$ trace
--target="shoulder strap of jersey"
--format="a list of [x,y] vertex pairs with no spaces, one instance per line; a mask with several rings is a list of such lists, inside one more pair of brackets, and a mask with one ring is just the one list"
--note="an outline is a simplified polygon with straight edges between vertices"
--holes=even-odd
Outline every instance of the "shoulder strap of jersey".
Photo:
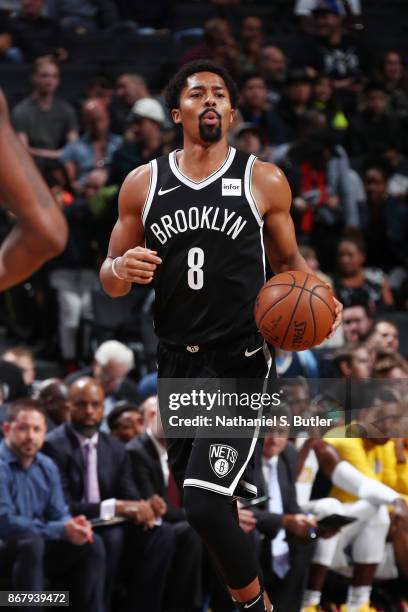
[[258,158],[254,155],[247,155],[247,158],[244,175],[244,191],[246,198],[253,213],[255,218],[260,226],[264,225],[263,224],[263,220],[256,202],[252,189],[252,180],[253,168],[255,163]]
[[157,183],[158,168],[156,159],[149,162],[149,170],[150,174],[149,181],[149,185],[144,205],[142,211],[141,217],[143,225],[145,224],[145,221],[151,206]]

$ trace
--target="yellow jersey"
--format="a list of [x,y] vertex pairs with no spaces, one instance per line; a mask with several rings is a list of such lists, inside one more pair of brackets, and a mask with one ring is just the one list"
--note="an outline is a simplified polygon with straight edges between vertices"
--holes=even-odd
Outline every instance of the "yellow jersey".
[[[364,443],[367,439],[359,438],[336,438],[330,437],[330,433],[324,438],[328,444],[335,448],[341,460],[347,461],[363,474],[368,477],[381,482],[396,490],[398,485],[397,466],[393,439],[382,445],[376,445],[367,449]],[[330,496],[337,498],[342,502],[351,502],[356,500],[356,497],[333,485],[330,492]]]

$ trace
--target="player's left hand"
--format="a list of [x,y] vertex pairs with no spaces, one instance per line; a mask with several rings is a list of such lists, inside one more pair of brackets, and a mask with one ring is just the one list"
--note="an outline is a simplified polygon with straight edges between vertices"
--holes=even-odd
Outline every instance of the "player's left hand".
[[[335,305],[335,319],[329,334],[327,337],[330,338],[333,336],[336,330],[342,322],[342,318],[343,304],[333,296],[333,298]],[[327,286],[332,290],[332,287],[328,284]]]
[[167,507],[166,503],[163,499],[163,498],[156,494],[155,494],[149,498],[148,501],[153,511],[156,518],[161,518],[167,511]]
[[239,524],[242,530],[246,533],[251,532],[256,526],[257,521],[252,511],[241,507],[239,509],[238,507]]

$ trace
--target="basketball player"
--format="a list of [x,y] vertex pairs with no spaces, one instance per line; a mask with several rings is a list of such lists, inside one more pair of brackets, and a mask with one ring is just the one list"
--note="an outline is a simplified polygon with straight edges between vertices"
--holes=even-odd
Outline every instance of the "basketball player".
[[[299,253],[290,214],[291,192],[285,177],[278,168],[228,146],[227,133],[234,118],[237,96],[234,83],[224,69],[210,62],[197,61],[186,65],[172,78],[167,89],[167,101],[174,123],[183,127],[184,147],[131,172],[123,184],[119,198],[119,218],[112,232],[108,256],[101,269],[101,281],[108,295],[119,296],[128,293],[133,282],[145,285],[153,282],[156,291],[155,328],[159,338],[158,378],[265,378],[271,361],[269,351],[258,334],[253,320],[253,307],[258,292],[265,280],[264,245],[273,271],[296,270],[310,271]],[[255,612],[270,610],[271,605],[259,582],[257,561],[248,539],[236,521],[234,496],[256,495],[256,489],[251,482],[248,469],[256,442],[256,433],[251,439],[168,439],[169,461],[178,485],[184,487],[184,501],[188,520],[201,536],[239,609]],[[227,456],[228,470],[219,474],[209,460],[211,445]],[[339,322],[341,307],[337,303],[335,330]]]
[[7,106],[4,96],[0,90],[0,201],[2,206],[12,212],[16,218],[16,224],[3,242],[0,249],[0,291],[19,283],[28,277],[46,261],[62,251],[67,240],[67,228],[65,220],[27,152],[16,136],[10,124]]

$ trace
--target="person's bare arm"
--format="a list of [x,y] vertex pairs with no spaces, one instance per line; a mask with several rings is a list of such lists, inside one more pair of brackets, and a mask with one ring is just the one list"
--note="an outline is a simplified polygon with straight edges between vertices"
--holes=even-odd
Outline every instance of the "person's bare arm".
[[394,304],[394,300],[389,283],[386,277],[383,282],[381,290],[381,294],[382,300],[385,305],[393,306]]
[[[255,164],[253,169],[252,190],[261,215],[264,221],[264,236],[265,248],[272,271],[276,274],[290,270],[301,270],[313,275],[314,273],[301,255],[298,248],[293,221],[290,214],[292,195],[288,182],[282,171],[276,166],[267,162],[262,162],[258,160]],[[331,331],[331,336],[341,322],[342,304],[334,298],[336,306],[336,318]]]
[[[151,283],[155,269],[161,262],[154,251],[144,248],[144,228],[141,216],[149,185],[149,167],[145,165],[138,168],[130,173],[124,182],[119,194],[119,216],[111,235],[107,257],[102,265],[100,272],[100,279],[105,292],[112,297],[116,297],[127,294],[130,290],[132,283],[145,284]],[[113,273],[112,264],[116,258],[115,269],[117,276]]]
[[29,153],[34,157],[41,157],[47,159],[59,159],[63,152],[63,148],[59,149],[48,149],[33,147],[28,147]]
[[338,454],[334,448],[323,440],[316,439],[313,443],[313,448],[315,452],[319,465],[319,467],[327,478],[331,479],[332,474],[337,465],[340,463],[340,458]]
[[7,106],[4,96],[0,91],[0,199],[3,207],[7,208],[15,215],[17,222],[0,247],[0,291],[9,288],[27,278],[46,261],[61,252],[65,246],[67,235],[67,225],[63,216],[30,157],[13,130],[10,124]]

